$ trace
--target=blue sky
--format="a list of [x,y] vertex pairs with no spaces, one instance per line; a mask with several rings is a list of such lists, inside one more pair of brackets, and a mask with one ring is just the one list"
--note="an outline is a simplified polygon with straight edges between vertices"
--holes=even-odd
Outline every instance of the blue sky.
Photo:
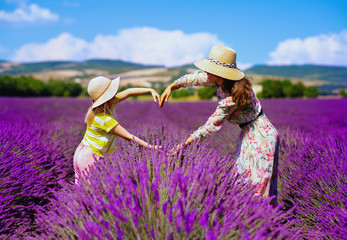
[[147,64],[155,64],[174,66],[193,62],[207,56],[212,45],[225,45],[234,49],[237,53],[237,63],[242,67],[258,64],[282,65],[287,64],[315,64],[347,66],[347,1],[327,0],[257,1],[259,0],[230,1],[219,0],[213,1],[150,1],[72,0],[63,1],[31,0],[0,0],[0,59],[21,62],[52,60],[74,60],[78,61],[94,58],[103,58],[116,59]]

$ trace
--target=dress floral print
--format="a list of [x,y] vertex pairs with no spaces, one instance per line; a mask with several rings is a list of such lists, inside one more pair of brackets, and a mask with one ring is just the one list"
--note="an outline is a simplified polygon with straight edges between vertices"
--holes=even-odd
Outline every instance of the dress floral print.
[[[220,129],[223,123],[227,121],[233,124],[239,124],[242,130],[238,140],[235,155],[237,166],[239,173],[247,172],[247,180],[256,185],[256,194],[264,197],[271,196],[275,196],[274,201],[276,205],[277,186],[278,150],[278,132],[261,110],[261,104],[253,91],[249,104],[239,109],[233,101],[229,93],[224,93],[220,87],[217,89],[218,105],[214,113],[208,119],[205,124],[195,131],[191,135],[194,140],[204,139]],[[207,74],[203,72],[196,72],[193,74],[188,74],[183,76],[176,81],[178,88],[193,86],[200,86],[215,85],[212,83],[208,82]]]

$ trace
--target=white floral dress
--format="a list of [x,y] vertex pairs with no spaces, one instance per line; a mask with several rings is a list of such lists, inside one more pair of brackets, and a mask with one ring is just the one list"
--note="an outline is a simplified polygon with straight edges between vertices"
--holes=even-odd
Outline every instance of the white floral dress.
[[[241,125],[242,130],[238,140],[235,156],[238,170],[240,174],[246,172],[248,173],[247,181],[251,181],[252,184],[256,184],[256,194],[265,197],[270,196],[274,196],[274,204],[277,205],[277,180],[278,158],[278,145],[279,143],[278,132],[268,119],[262,112],[260,103],[253,91],[249,104],[241,108],[236,107],[229,93],[224,93],[220,87],[217,89],[218,105],[214,113],[208,119],[206,123],[190,135],[195,140],[204,139],[220,129],[225,120],[233,124]],[[207,81],[207,74],[203,72],[196,72],[193,74],[188,74],[183,76],[176,81],[178,88],[194,86],[202,86],[215,85]]]

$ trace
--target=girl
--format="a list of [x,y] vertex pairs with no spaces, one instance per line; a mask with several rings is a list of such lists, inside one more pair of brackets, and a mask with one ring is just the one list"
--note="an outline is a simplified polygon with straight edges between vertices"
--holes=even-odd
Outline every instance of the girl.
[[115,105],[131,96],[134,96],[148,94],[152,94],[154,101],[160,100],[160,96],[155,90],[148,88],[133,88],[127,89],[117,94],[119,83],[119,78],[111,80],[105,77],[100,76],[90,80],[88,87],[88,92],[92,99],[92,105],[89,109],[86,115],[85,120],[87,127],[84,137],[82,141],[77,148],[75,152],[73,161],[75,173],[75,184],[80,185],[79,180],[82,176],[87,175],[89,171],[89,167],[93,165],[96,161],[103,159],[104,154],[113,152],[117,143],[117,138],[120,137],[131,142],[136,142],[140,145],[145,147],[152,148],[153,147],[143,140],[131,134],[117,122],[114,113]]
[[[263,197],[274,196],[272,204],[277,206],[277,179],[278,157],[278,146],[279,140],[277,131],[263,112],[260,103],[252,89],[251,81],[236,67],[236,54],[232,49],[222,46],[215,46],[211,50],[208,58],[195,63],[196,66],[205,72],[197,72],[183,76],[167,87],[161,97],[160,104],[160,108],[169,98],[172,91],[182,87],[195,86],[217,85],[219,88],[217,89],[218,105],[215,111],[204,125],[191,134],[184,144],[185,146],[190,144],[195,141],[203,139],[209,136],[214,132],[218,131],[226,120],[233,124],[238,124],[242,130],[238,140],[235,156],[237,160],[236,162],[239,174],[247,172],[247,180],[256,185],[256,194]],[[176,152],[183,146],[178,145]]]

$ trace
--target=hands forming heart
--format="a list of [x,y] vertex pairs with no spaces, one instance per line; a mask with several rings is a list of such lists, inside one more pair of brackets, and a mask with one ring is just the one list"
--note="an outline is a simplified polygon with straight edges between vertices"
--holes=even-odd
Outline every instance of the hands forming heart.
[[[159,94],[154,90],[151,92],[153,97],[155,103],[158,99],[159,101],[159,106],[161,109],[166,101],[167,103],[171,95],[172,91],[178,88],[176,82],[170,84],[161,95],[159,98]],[[173,156],[176,155],[179,151],[179,150],[185,146],[185,144],[178,144],[170,150],[169,149],[169,153],[166,154],[169,155]],[[157,146],[153,149],[161,150],[161,146]]]
[[164,103],[168,101],[171,95],[172,89],[173,91],[172,86],[174,84],[172,84],[168,86],[162,94],[160,98],[159,107],[162,108],[164,104]]

